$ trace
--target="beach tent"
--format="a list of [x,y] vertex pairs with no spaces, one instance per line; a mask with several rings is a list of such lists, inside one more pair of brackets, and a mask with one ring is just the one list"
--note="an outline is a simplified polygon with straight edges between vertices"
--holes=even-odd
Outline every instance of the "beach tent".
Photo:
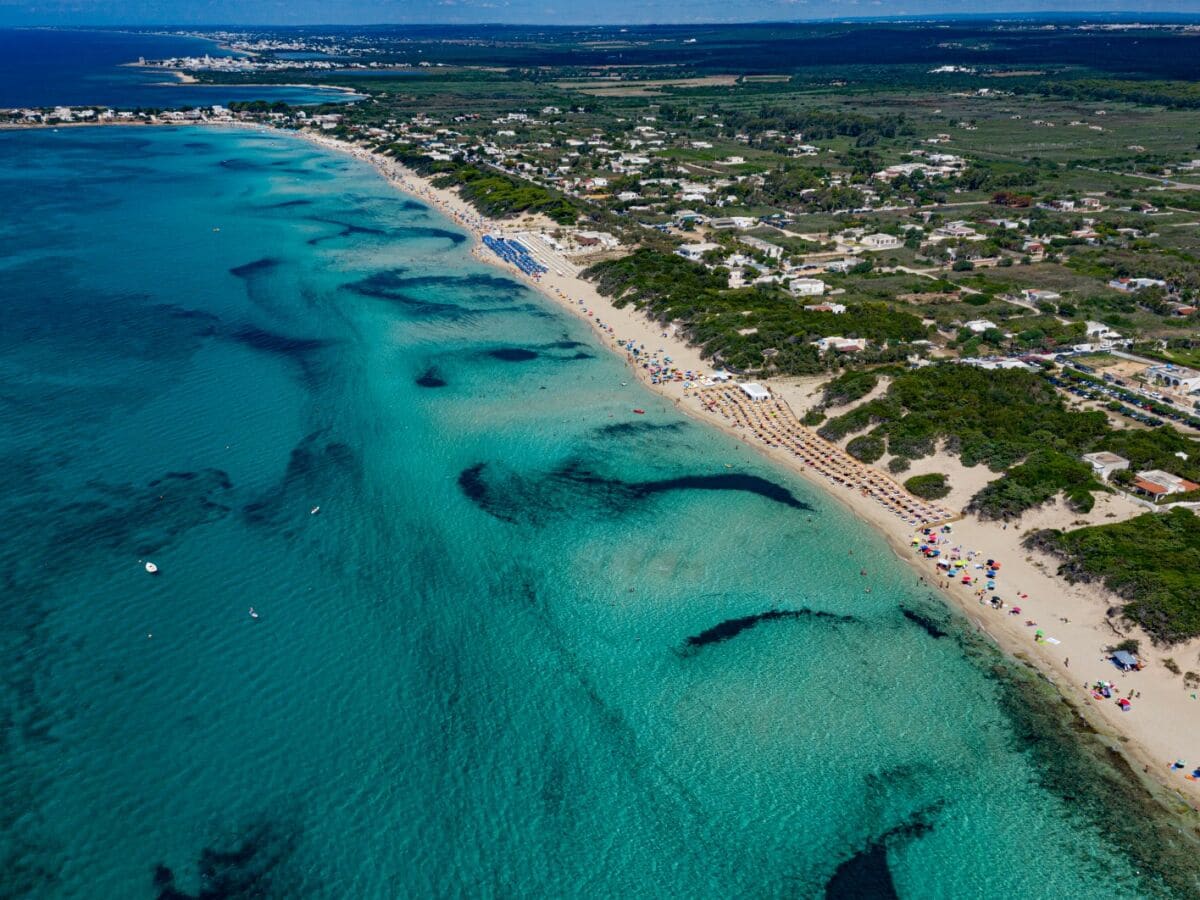
[[1130,671],[1136,669],[1137,665],[1137,661],[1136,657],[1124,650],[1118,650],[1112,654],[1112,662],[1124,671]]

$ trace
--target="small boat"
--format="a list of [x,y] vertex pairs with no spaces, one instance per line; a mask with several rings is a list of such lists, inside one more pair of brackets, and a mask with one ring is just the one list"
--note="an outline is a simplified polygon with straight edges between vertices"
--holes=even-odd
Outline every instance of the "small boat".
[[253,607],[249,607],[249,616],[253,619],[258,619],[259,615]]
[[310,515],[315,515],[319,514],[320,510],[320,505],[313,507],[310,511]]
[[144,567],[146,572],[150,574],[157,574],[159,570],[157,565],[151,561],[147,561]]
[[645,414],[645,410],[640,408],[636,408],[632,410],[636,414]]

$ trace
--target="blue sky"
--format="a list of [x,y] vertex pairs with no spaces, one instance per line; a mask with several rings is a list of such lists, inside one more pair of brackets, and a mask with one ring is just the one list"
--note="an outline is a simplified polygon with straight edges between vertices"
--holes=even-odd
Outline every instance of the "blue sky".
[[0,0],[0,25],[45,24],[299,24],[436,23],[469,24],[484,22],[567,24],[754,21],[920,14],[987,13],[1002,11],[1108,11],[1200,13],[1200,0],[1049,0],[1009,0],[969,2],[962,0],[725,0],[483,0],[36,0],[32,2]]

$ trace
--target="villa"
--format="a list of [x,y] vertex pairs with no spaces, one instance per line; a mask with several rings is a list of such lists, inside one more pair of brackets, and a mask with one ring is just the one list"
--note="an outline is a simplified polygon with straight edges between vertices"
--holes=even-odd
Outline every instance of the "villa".
[[792,294],[796,296],[820,296],[825,292],[827,285],[819,279],[805,277],[801,277],[790,280],[789,289]]
[[1189,394],[1200,390],[1200,372],[1186,367],[1168,364],[1153,366],[1145,370],[1145,376],[1151,383],[1166,386]]
[[1133,484],[1136,491],[1150,497],[1154,502],[1158,502],[1162,497],[1200,490],[1200,485],[1161,470],[1148,470],[1138,472]]

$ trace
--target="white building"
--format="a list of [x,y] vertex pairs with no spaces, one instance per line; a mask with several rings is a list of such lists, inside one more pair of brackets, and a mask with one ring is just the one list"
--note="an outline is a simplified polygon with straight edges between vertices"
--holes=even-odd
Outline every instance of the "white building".
[[1104,451],[1094,453],[1084,454],[1082,458],[1091,465],[1094,471],[1102,480],[1107,481],[1115,471],[1128,469],[1130,464],[1128,460],[1113,453]]
[[825,264],[825,270],[832,273],[847,273],[861,262],[851,258],[844,258],[830,261]]
[[1113,330],[1108,326],[1102,323],[1091,321],[1085,323],[1087,337],[1091,338],[1096,337],[1105,341],[1112,341],[1119,340],[1123,337],[1120,333]]
[[745,236],[737,239],[742,243],[764,254],[771,259],[779,259],[782,255],[784,249],[780,246],[753,236]]
[[818,339],[811,343],[823,352],[831,350],[838,352],[857,352],[865,349],[867,343],[865,339],[851,339],[839,336],[831,336]]
[[753,217],[741,216],[731,216],[733,217],[717,218],[711,219],[709,223],[712,228],[722,230],[736,229],[737,230],[744,230],[754,228],[757,223]]
[[801,277],[790,280],[789,289],[794,296],[819,296],[823,295],[827,287],[825,283],[819,279],[805,277]]
[[932,239],[952,239],[981,240],[985,237],[980,235],[971,227],[962,222],[952,222],[932,230]]
[[964,327],[976,334],[981,334],[986,331],[997,328],[996,324],[988,320],[975,320],[965,323]]
[[1004,370],[1020,370],[1033,372],[1038,370],[1035,366],[1022,360],[1009,358],[970,358],[962,358],[960,363],[989,371]]
[[1140,493],[1144,493],[1156,502],[1163,497],[1168,495],[1186,493],[1200,489],[1200,486],[1183,478],[1161,470],[1146,470],[1137,473],[1134,482],[1135,489]]
[[847,308],[844,304],[826,302],[826,303],[805,305],[803,308],[807,311],[820,312],[826,312],[834,314],[844,314]]
[[720,245],[709,242],[698,242],[700,243],[686,244],[678,248],[675,253],[684,258],[693,261],[700,261],[706,252],[720,249]]
[[1144,374],[1152,383],[1162,385],[1187,393],[1193,393],[1200,389],[1200,372],[1184,367],[1168,364],[1149,367]]
[[1108,281],[1108,287],[1124,292],[1130,293],[1152,287],[1166,288],[1167,284],[1165,280],[1149,278],[1119,278]]
[[902,245],[901,239],[894,235],[879,233],[864,235],[860,240],[860,244],[869,251],[881,251],[897,249]]

